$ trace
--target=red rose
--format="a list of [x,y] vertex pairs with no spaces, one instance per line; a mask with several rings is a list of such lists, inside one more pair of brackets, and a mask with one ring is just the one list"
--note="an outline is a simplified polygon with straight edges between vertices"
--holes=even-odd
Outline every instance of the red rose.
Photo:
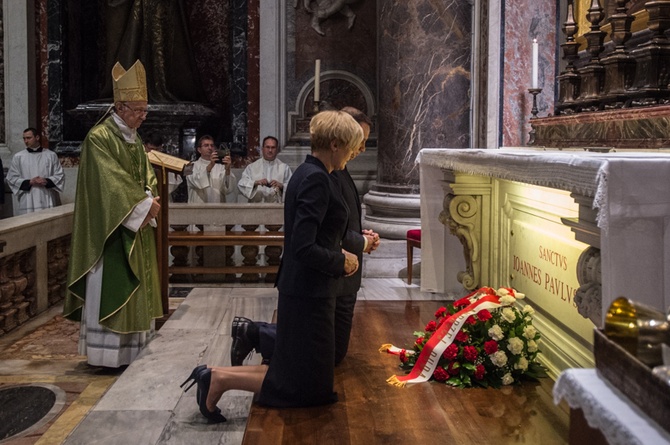
[[440,307],[435,313],[435,318],[439,318],[443,316],[446,312],[446,308],[444,307]]
[[456,336],[455,339],[460,342],[463,343],[467,342],[469,338],[468,334],[462,331],[459,331]]
[[484,344],[484,350],[486,354],[490,355],[498,351],[498,343],[493,340],[489,340],[491,341],[486,341]]
[[476,366],[476,367],[474,375],[475,379],[480,380],[482,380],[483,379],[486,372],[484,365],[480,364]]
[[449,377],[449,375],[442,366],[438,366],[433,373],[433,378],[437,381],[442,382],[446,381]]
[[447,369],[448,373],[452,375],[458,375],[460,372],[460,365],[459,363],[454,361],[455,362],[450,362]]
[[483,322],[484,322],[492,318],[492,316],[491,314],[488,310],[484,309],[483,309],[478,312],[477,317]]
[[406,363],[408,360],[405,349],[401,350],[401,351],[399,355],[399,358],[402,363]]
[[466,324],[473,325],[477,322],[473,316],[469,316],[465,321]]
[[424,337],[418,337],[415,343],[417,346],[421,346],[422,345],[424,341]]
[[478,352],[475,346],[465,346],[463,350],[463,352],[465,359],[473,363],[475,362],[478,356]]
[[447,347],[443,353],[443,357],[449,361],[453,360],[457,357],[458,353],[458,349],[459,349],[457,345],[452,343]]
[[426,325],[425,330],[425,331],[429,332],[433,332],[436,330],[437,326],[436,322],[435,321],[431,321]]
[[453,303],[454,308],[455,307],[468,306],[470,303],[469,299],[466,297],[461,299],[460,299]]

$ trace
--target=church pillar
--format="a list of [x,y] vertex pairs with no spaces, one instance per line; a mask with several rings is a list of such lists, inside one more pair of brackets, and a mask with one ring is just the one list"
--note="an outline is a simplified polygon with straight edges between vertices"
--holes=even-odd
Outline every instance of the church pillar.
[[388,0],[378,0],[379,103],[378,122],[378,170],[377,183],[364,198],[366,205],[366,226],[391,239],[404,239],[406,230],[420,226],[419,189],[419,166],[414,162],[420,149],[434,147],[462,148],[470,146],[470,82],[472,5],[468,1],[437,3],[426,0],[411,2],[396,2]]
[[283,77],[285,62],[284,58],[286,41],[286,32],[285,27],[289,25],[286,20],[286,10],[283,6],[283,2],[276,0],[260,0],[260,27],[259,32],[260,36],[259,61],[260,68],[259,91],[260,96],[259,103],[260,138],[270,135],[277,136],[281,142],[286,141],[285,121],[286,109],[284,98],[284,92],[282,86],[285,82]]
[[[4,115],[5,133],[3,142],[7,145],[0,146],[0,154],[3,158],[7,158],[24,147],[22,136],[23,131],[27,126],[38,124],[30,120],[34,113],[30,113],[31,94],[34,94],[32,79],[34,79],[34,64],[28,62],[34,60],[34,27],[32,2],[23,2],[7,0],[2,1],[2,11],[4,54],[3,62],[4,74],[3,84],[4,94]],[[12,86],[8,90],[7,86]]]

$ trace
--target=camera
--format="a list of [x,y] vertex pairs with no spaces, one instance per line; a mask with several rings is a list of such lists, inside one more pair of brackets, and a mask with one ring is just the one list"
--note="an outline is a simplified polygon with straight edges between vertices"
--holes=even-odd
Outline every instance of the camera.
[[219,148],[218,150],[217,148],[218,163],[223,163],[223,159],[227,156],[230,156],[231,153],[229,148],[224,144],[221,144]]

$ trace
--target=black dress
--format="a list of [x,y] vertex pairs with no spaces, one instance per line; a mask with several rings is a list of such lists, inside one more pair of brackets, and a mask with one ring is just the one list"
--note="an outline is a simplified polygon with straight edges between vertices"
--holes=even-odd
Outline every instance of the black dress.
[[334,331],[335,297],[333,290],[335,280],[344,274],[344,255],[341,251],[341,242],[347,228],[348,212],[346,205],[342,202],[339,186],[319,160],[308,155],[306,161],[296,169],[288,185],[285,197],[285,245],[277,281],[279,293],[277,315],[277,334],[275,350],[259,396],[259,404],[278,407],[290,407],[320,405],[337,401],[337,396],[333,391],[335,339]]

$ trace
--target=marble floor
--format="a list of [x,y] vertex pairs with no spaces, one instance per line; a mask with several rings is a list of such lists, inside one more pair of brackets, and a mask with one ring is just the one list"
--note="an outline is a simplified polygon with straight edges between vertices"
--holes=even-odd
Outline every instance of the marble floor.
[[[43,444],[190,444],[194,443],[223,444],[241,444],[251,399],[248,393],[233,391],[226,394],[219,405],[230,421],[217,425],[207,425],[197,410],[194,390],[184,394],[178,387],[196,364],[229,365],[230,327],[233,316],[240,315],[259,320],[271,320],[276,304],[277,290],[268,285],[223,285],[193,288],[186,298],[171,298],[175,311],[140,357],[124,370],[112,372],[87,366],[84,357],[76,355],[71,327],[59,328],[66,340],[58,344],[58,332],[44,334],[45,329],[37,329],[52,321],[59,312],[59,308],[52,309],[27,325],[0,339],[0,387],[25,384],[55,386],[61,390],[59,410],[52,418],[1,443],[14,445]],[[421,292],[419,278],[411,286],[399,278],[365,278],[358,299],[371,300],[446,300],[449,296]],[[51,339],[51,348],[36,348],[32,343],[43,344],[46,340],[31,342],[24,340],[37,333]],[[253,364],[261,359],[253,355],[249,360]]]

